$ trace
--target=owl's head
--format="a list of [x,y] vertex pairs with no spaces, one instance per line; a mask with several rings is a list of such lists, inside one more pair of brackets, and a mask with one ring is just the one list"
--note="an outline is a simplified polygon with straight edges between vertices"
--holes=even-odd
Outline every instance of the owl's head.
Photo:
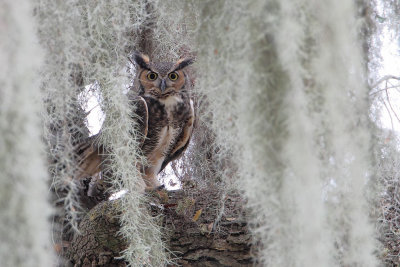
[[186,87],[190,86],[190,82],[185,72],[185,68],[194,62],[194,58],[183,58],[174,63],[175,62],[164,62],[156,63],[150,62],[149,56],[138,53],[134,53],[133,58],[138,68],[138,78],[140,89],[140,94],[147,94],[159,97],[165,97],[169,95],[175,94],[182,90],[188,89]]

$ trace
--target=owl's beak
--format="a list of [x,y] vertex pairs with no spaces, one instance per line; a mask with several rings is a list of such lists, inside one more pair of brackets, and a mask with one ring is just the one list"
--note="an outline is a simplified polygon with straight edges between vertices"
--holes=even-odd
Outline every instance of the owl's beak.
[[160,85],[162,93],[164,93],[166,88],[166,83],[164,79],[162,79],[161,82],[161,87]]

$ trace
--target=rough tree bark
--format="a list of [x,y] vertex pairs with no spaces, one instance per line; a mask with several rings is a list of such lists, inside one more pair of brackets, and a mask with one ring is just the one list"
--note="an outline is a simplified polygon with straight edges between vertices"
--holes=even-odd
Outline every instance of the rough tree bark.
[[[198,192],[170,191],[168,200],[163,199],[164,204],[160,204],[157,197],[150,198],[148,206],[154,216],[161,215],[160,222],[164,227],[165,238],[169,249],[177,256],[176,264],[183,266],[253,266],[253,258],[250,241],[251,241],[243,205],[243,200],[238,194],[233,194],[226,197],[224,201],[224,213],[217,223],[218,214],[219,194],[211,192]],[[81,235],[76,235],[73,239],[66,254],[72,266],[126,266],[124,260],[119,258],[125,247],[125,243],[122,237],[117,234],[120,226],[118,218],[118,200],[111,201],[103,201],[97,205],[85,216],[80,225]]]

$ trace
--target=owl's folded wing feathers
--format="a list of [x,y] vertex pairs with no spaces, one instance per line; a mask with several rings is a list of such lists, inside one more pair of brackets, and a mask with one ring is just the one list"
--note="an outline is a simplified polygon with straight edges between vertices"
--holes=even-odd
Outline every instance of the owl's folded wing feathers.
[[160,172],[165,168],[168,163],[176,159],[184,152],[188,145],[193,131],[193,126],[195,117],[194,112],[193,102],[194,101],[190,100],[190,110],[191,114],[186,122],[182,132],[181,133],[172,150],[170,154],[166,156],[166,157],[163,162],[159,171]]
[[81,179],[83,178],[92,176],[97,173],[101,171],[100,167],[103,160],[104,149],[103,145],[100,145],[98,140],[99,138],[99,134],[87,138],[84,142],[79,145],[75,151],[78,156],[78,172],[76,176],[77,179]]
[[138,142],[140,147],[142,146],[147,136],[148,130],[148,122],[149,116],[148,107],[146,102],[144,98],[140,96],[136,96],[132,101],[133,106],[135,107],[135,111],[132,117],[136,123],[136,133],[139,137]]
[[[101,171],[101,166],[105,159],[106,154],[110,153],[110,150],[106,148],[103,144],[100,144],[99,138],[101,134],[101,130],[99,133],[86,139],[86,140],[77,146],[76,153],[78,156],[78,162],[79,170],[76,176],[78,180],[79,179],[92,176]],[[147,135],[148,129],[148,111],[147,104],[143,98],[138,96],[131,100],[131,104],[136,108],[132,115],[132,119],[136,122],[135,129],[135,133],[131,133],[134,139],[136,137],[140,148],[144,142]]]

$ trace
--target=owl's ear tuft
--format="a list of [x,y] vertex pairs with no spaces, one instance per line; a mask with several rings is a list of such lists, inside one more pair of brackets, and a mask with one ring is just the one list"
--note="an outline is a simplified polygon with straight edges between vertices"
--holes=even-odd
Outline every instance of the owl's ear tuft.
[[175,66],[174,71],[180,70],[194,63],[195,62],[195,58],[181,58],[183,59],[179,59],[176,63]]
[[[137,66],[138,66],[144,69],[150,69],[149,62],[150,64],[150,58],[146,55],[138,52],[134,52],[132,56],[133,59]],[[131,60],[130,61],[133,63]]]

